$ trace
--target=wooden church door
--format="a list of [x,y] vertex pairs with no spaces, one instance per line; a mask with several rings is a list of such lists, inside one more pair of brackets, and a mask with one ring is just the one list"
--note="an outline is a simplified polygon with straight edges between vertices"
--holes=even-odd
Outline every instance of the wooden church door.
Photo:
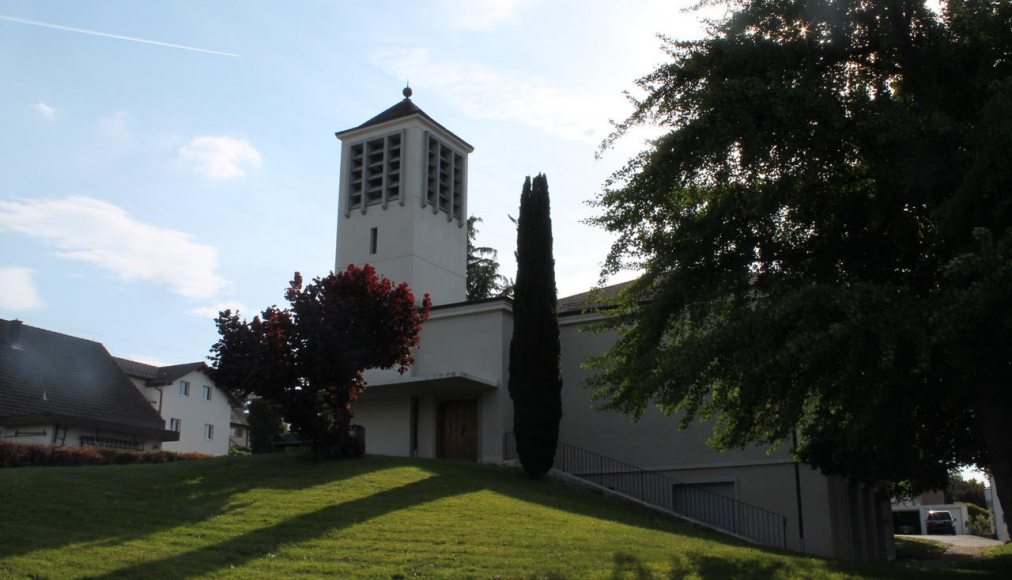
[[477,399],[440,402],[438,408],[437,426],[438,434],[438,451],[437,456],[441,458],[477,461],[478,424],[477,417]]

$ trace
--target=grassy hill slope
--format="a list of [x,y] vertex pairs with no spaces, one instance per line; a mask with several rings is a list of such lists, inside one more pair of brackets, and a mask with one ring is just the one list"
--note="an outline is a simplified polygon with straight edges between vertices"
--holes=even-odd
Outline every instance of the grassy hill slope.
[[604,497],[556,483],[535,483],[505,469],[452,462],[372,457],[356,461],[316,463],[297,453],[150,465],[0,470],[0,577],[100,577],[104,578],[354,576],[385,577],[443,576],[510,577],[806,577],[923,576],[922,571],[890,565],[858,565],[794,556],[751,547]]

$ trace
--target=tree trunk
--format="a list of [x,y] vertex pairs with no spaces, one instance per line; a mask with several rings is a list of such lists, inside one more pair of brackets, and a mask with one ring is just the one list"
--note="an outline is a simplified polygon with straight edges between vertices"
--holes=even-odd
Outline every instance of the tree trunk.
[[[982,433],[989,458],[989,465],[997,490],[997,494],[992,494],[992,501],[999,500],[1007,518],[1008,511],[1012,506],[1012,415],[1006,405],[999,401],[979,401],[975,408],[978,426]],[[1005,526],[1008,532],[1007,522],[995,521],[996,526]],[[996,389],[991,392],[1001,392]]]
[[361,457],[364,453],[364,441],[359,439],[352,433],[351,424],[352,414],[350,410],[343,406],[335,409],[335,421],[333,426],[334,436],[337,448],[333,451],[336,457],[345,458],[350,458]]

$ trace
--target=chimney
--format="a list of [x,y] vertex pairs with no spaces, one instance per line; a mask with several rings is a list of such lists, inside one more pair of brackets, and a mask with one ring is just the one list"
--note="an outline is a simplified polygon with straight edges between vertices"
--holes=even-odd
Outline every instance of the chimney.
[[22,321],[16,319],[14,320],[8,321],[6,337],[5,338],[7,343],[13,348],[18,350],[22,349],[21,341]]

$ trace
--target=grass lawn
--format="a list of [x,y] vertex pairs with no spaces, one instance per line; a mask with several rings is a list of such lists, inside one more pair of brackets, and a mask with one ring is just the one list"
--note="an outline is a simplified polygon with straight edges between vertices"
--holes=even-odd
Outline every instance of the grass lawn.
[[941,558],[947,550],[947,545],[941,542],[929,539],[911,538],[897,538],[895,540],[897,558],[919,560],[929,560]]
[[373,457],[355,461],[314,463],[301,454],[280,454],[152,465],[0,469],[0,577],[111,578],[354,576],[381,577],[573,577],[646,578],[741,577],[758,578],[971,576],[1012,571],[1012,552],[1004,550],[971,569],[943,570],[896,564],[852,564],[758,549],[589,492],[551,482],[537,483],[500,468],[444,461]]

